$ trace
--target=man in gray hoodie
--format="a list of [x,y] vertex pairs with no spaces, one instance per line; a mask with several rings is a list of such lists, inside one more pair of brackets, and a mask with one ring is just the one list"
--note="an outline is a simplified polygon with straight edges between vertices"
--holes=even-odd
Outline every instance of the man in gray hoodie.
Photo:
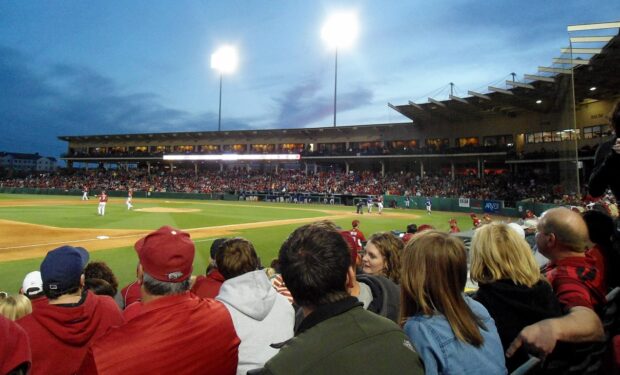
[[287,299],[275,290],[264,271],[259,269],[260,263],[253,245],[247,240],[240,238],[233,238],[224,242],[216,256],[216,262],[219,272],[224,276],[225,280],[216,299],[223,303],[230,312],[237,335],[242,340],[239,347],[237,375],[245,375],[248,370],[262,367],[265,363],[279,351],[270,344],[284,342],[293,337],[294,315],[294,309]]

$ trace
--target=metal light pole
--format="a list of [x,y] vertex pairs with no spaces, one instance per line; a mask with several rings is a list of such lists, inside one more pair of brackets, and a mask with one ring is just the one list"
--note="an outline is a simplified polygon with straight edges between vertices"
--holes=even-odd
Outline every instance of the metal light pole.
[[345,48],[351,46],[356,38],[358,33],[358,26],[357,15],[352,12],[347,13],[340,13],[330,16],[323,26],[320,34],[329,47],[335,49],[335,60],[333,112],[333,126],[336,127],[337,106],[338,58],[338,52],[340,48]]
[[222,46],[211,55],[211,67],[219,72],[219,100],[218,123],[218,132],[221,131],[221,119],[222,97],[222,87],[223,75],[226,74],[232,73],[236,70],[238,63],[238,57],[236,49],[231,46]]

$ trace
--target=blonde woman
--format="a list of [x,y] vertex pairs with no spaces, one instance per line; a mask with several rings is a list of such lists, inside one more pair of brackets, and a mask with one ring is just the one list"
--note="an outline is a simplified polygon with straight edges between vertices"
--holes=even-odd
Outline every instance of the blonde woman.
[[7,295],[0,298],[0,314],[6,318],[13,321],[17,320],[31,313],[32,309],[31,301],[25,296],[20,294],[15,295]]
[[401,287],[401,323],[405,332],[422,358],[427,374],[506,374],[503,349],[494,322],[484,306],[463,294],[467,276],[467,256],[463,241],[444,232],[428,230],[412,238],[408,243],[403,254],[403,261]]
[[[560,306],[551,287],[542,276],[529,246],[523,237],[515,230],[506,224],[500,223],[491,223],[477,229],[471,241],[471,279],[478,283],[479,289],[473,298],[485,306],[495,321],[503,345],[504,351],[524,327],[542,320],[562,315]],[[527,354],[523,350],[507,360],[507,367],[510,372],[527,360]]]
[[372,235],[369,239],[365,247],[365,253],[362,259],[362,269],[365,274],[385,276],[396,284],[400,284],[400,273],[401,263],[400,259],[404,244],[400,239],[390,232],[380,232]]

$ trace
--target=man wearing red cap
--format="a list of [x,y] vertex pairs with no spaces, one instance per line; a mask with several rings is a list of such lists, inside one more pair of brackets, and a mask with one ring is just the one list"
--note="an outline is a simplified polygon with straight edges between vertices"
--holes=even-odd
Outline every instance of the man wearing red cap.
[[137,373],[150,374],[235,374],[237,368],[239,339],[236,335],[231,317],[224,305],[214,300],[198,298],[189,292],[190,279],[195,251],[195,247],[188,234],[167,225],[139,240],[135,245],[140,262],[138,279],[142,286],[142,312],[123,326],[111,330],[92,345],[78,373],[85,374]]

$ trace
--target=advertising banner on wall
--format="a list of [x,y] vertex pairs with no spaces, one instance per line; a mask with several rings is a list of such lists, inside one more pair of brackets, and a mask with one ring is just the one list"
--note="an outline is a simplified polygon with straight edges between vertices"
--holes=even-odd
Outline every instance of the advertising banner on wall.
[[469,208],[470,206],[470,202],[469,198],[459,198],[459,207]]
[[484,212],[492,213],[496,213],[501,211],[502,206],[502,202],[501,201],[489,200],[485,200],[483,206],[483,207]]

